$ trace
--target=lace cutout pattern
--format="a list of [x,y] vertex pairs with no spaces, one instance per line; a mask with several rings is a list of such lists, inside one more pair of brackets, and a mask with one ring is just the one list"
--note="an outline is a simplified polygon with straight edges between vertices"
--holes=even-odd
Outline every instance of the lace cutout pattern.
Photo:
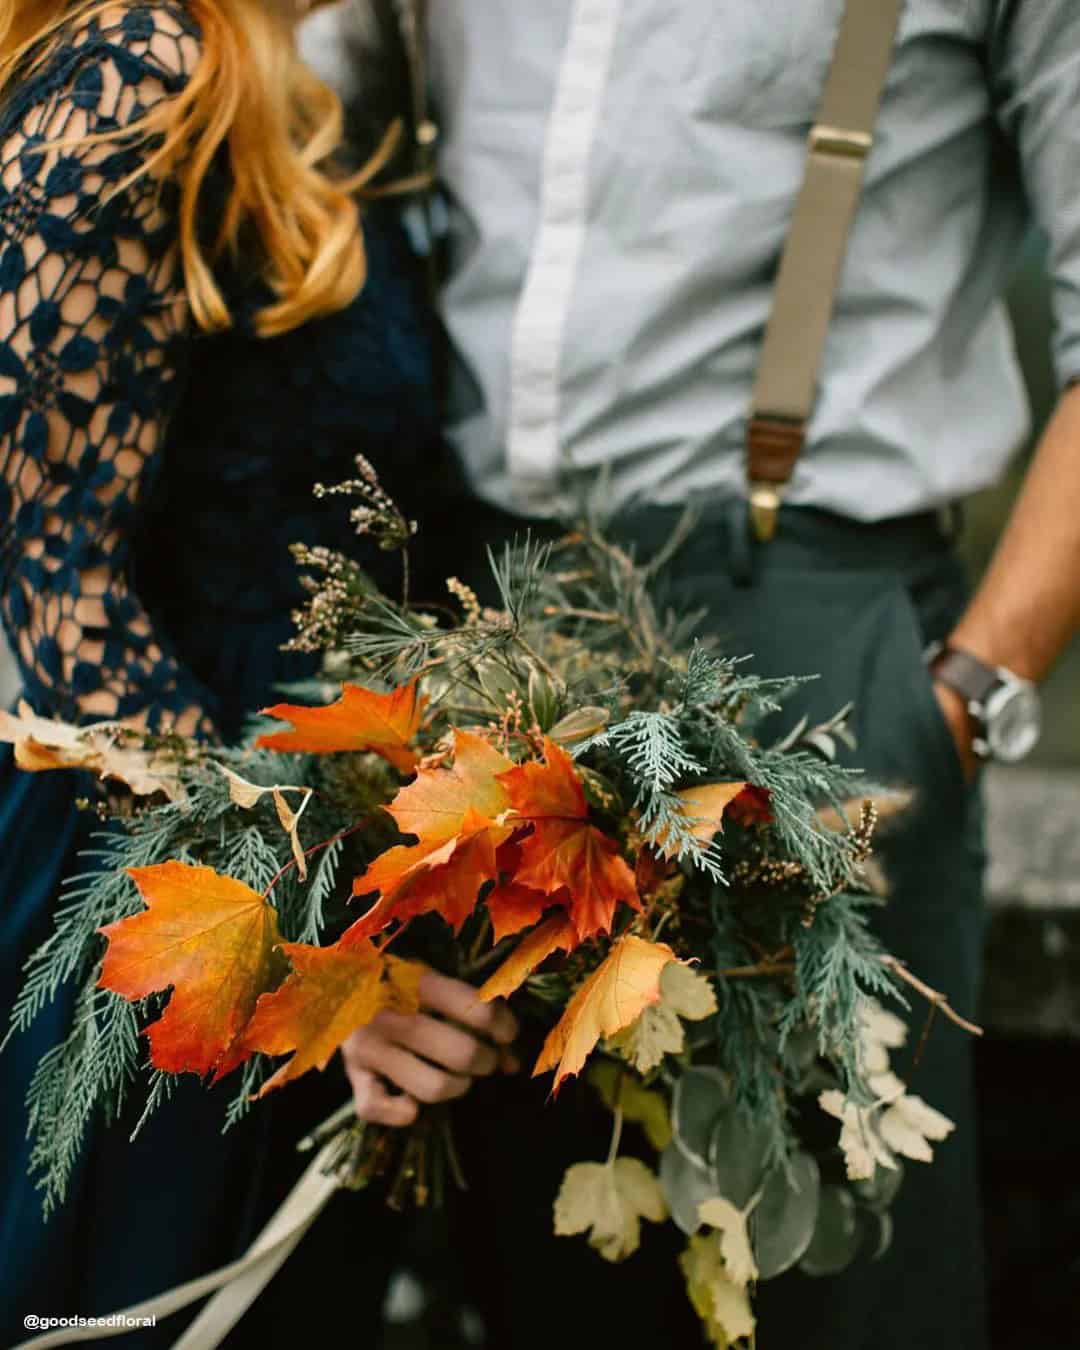
[[188,731],[212,708],[210,698],[176,660],[131,589],[128,578],[134,511],[158,467],[166,424],[183,379],[188,319],[177,252],[173,193],[168,185],[145,179],[128,184],[146,151],[138,136],[76,144],[88,136],[133,127],[157,102],[180,89],[198,57],[197,37],[182,9],[168,5],[118,7],[70,32],[8,97],[0,112],[0,611],[23,676],[27,696],[38,711],[70,719],[140,718],[155,729],[173,721]]

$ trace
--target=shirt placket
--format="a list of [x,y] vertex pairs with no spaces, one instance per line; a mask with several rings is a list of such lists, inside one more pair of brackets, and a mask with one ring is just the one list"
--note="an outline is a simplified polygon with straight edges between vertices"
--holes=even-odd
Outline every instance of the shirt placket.
[[523,507],[544,505],[556,493],[564,455],[561,433],[561,369],[567,323],[588,228],[590,159],[610,74],[623,0],[575,0],[545,138],[538,226],[512,329],[507,465],[517,499]]

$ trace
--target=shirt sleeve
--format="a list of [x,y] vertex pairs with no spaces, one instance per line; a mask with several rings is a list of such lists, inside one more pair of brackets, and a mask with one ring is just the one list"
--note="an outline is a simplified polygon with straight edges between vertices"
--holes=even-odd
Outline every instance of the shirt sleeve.
[[1054,354],[1056,371],[1062,386],[1080,379],[1080,4],[1075,0],[995,0],[991,25],[990,62],[1000,123],[1016,149],[1032,214],[1048,241],[1055,321]]
[[87,135],[133,127],[152,106],[179,90],[198,57],[198,41],[179,12],[166,6],[108,10],[120,18],[92,20],[14,88],[0,114],[0,611],[31,704],[41,713],[71,720],[136,719],[153,729],[208,730],[214,710],[211,697],[176,659],[129,584],[129,565],[135,512],[154,475],[171,406],[175,399],[188,318],[178,257],[174,202],[169,185],[144,177],[131,184],[148,150],[139,135],[86,142]]

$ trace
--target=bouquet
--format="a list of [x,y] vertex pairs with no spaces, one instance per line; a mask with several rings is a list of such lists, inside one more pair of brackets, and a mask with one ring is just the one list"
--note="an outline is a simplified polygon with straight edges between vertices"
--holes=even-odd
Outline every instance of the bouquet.
[[[552,1097],[570,1076],[585,1075],[613,1116],[610,1153],[571,1166],[552,1205],[556,1234],[585,1236],[603,1259],[619,1262],[638,1247],[642,1223],[675,1223],[687,1238],[681,1262],[689,1295],[713,1344],[724,1348],[753,1336],[753,1287],[793,1267],[825,1275],[889,1244],[889,1208],[902,1179],[901,1159],[927,1163],[953,1125],[907,1089],[888,1064],[908,1027],[886,1004],[912,986],[958,1022],[947,1001],[880,947],[867,922],[883,888],[870,851],[879,816],[903,804],[836,762],[848,710],[820,727],[800,723],[767,740],[791,683],[763,679],[693,636],[693,618],[661,609],[653,594],[664,560],[638,561],[589,521],[544,546],[528,539],[491,558],[497,609],[451,578],[447,607],[410,601],[407,560],[412,531],[362,459],[357,480],[318,492],[353,496],[356,531],[406,560],[400,600],[378,593],[360,567],[342,554],[295,546],[308,594],[292,646],[323,654],[321,676],[266,712],[241,746],[227,748],[110,725],[79,729],[36,718],[25,708],[0,726],[25,769],[91,768],[113,791],[86,806],[105,820],[84,872],[69,882],[51,939],[31,958],[12,1028],[24,1027],[65,980],[81,983],[71,1034],[41,1062],[27,1102],[46,1207],[60,1200],[92,1111],[114,1109],[139,1073],[148,1072],[146,1112],[165,1108],[175,1074],[235,1079],[226,1125],[306,1072],[325,1067],[342,1041],[384,1009],[415,1011],[425,968],[473,980],[483,999],[510,998],[547,1033],[534,1073],[551,1075]],[[347,1185],[382,1185],[392,1203],[435,1201],[456,1167],[448,1107],[425,1112],[407,1132],[362,1125],[347,1106],[313,1136],[337,1141],[332,1164]],[[622,1153],[623,1123],[638,1125],[655,1161]]]

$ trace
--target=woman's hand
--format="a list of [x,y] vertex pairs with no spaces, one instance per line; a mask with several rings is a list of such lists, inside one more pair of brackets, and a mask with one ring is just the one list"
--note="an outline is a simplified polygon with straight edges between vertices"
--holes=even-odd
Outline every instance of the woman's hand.
[[[342,1045],[343,1062],[352,1087],[357,1116],[364,1121],[403,1128],[415,1122],[421,1104],[444,1102],[465,1095],[475,1078],[489,1076],[497,1071],[514,1072],[520,1067],[510,1048],[518,1033],[518,1023],[503,1000],[483,1003],[472,986],[429,971],[420,980],[421,1013],[407,1015],[384,1010],[367,1026],[353,1033]],[[398,1094],[391,1092],[388,1084],[400,1090]]]

